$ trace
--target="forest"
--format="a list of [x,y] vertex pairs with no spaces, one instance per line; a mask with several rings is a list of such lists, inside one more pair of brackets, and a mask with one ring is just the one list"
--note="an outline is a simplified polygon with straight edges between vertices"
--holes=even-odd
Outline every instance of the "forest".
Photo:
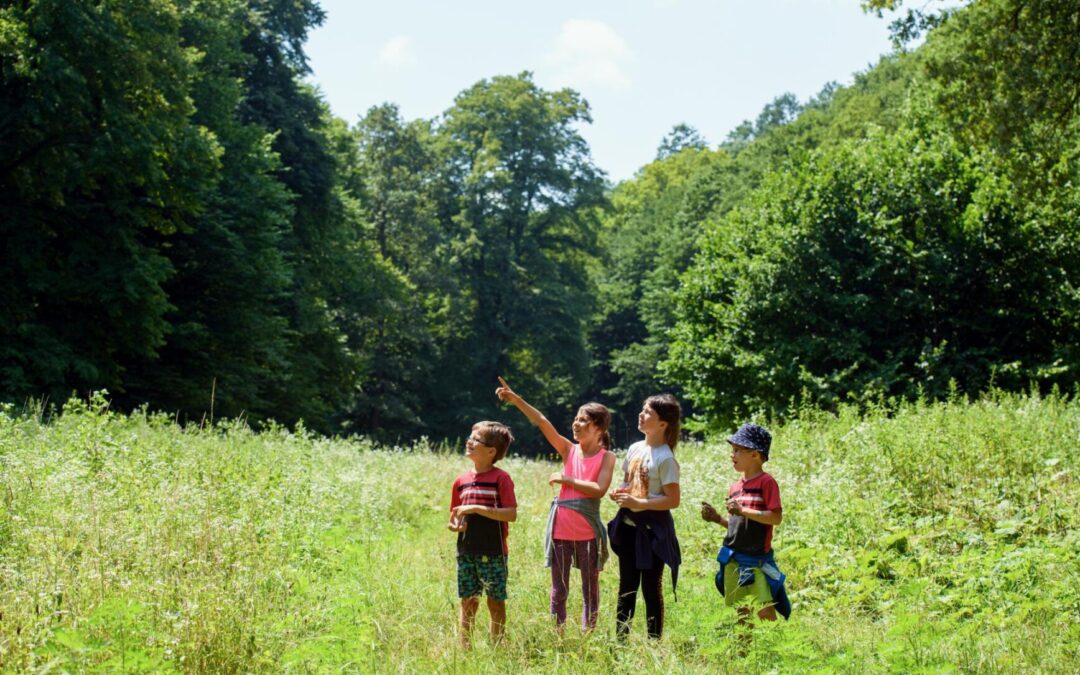
[[644,396],[668,390],[683,400],[695,431],[706,432],[755,415],[782,420],[800,407],[882,406],[970,397],[992,390],[1073,394],[1080,382],[1080,6],[1069,0],[976,0],[954,9],[910,8],[895,0],[863,0],[863,8],[891,22],[895,49],[846,85],[827,83],[808,101],[783,93],[713,146],[682,122],[657,143],[656,159],[615,185],[595,163],[579,130],[590,121],[590,104],[574,90],[546,91],[528,73],[491,75],[459,93],[435,119],[405,119],[392,101],[372,108],[359,121],[338,119],[308,83],[304,39],[325,17],[315,0],[25,0],[0,5],[0,399],[18,407],[106,390],[115,409],[161,411],[183,422],[232,418],[393,443],[456,437],[475,419],[509,417],[492,394],[500,374],[562,426],[586,399],[612,407],[620,440]]
[[[310,78],[305,40],[327,18],[315,0],[0,0],[0,672],[541,672],[738,673],[1074,672],[1080,659],[1080,209],[1080,4],[1073,0],[973,0],[957,3],[860,0],[861,8],[889,24],[894,48],[847,84],[826,83],[807,101],[783,92],[716,144],[675,119],[650,162],[617,184],[597,165],[582,134],[592,110],[579,91],[543,89],[532,73],[493,74],[462,91],[433,119],[408,119],[389,101],[350,121],[336,118]],[[682,506],[673,508],[683,563],[662,639],[616,636],[617,568],[603,573],[598,629],[554,631],[544,550],[555,465],[523,418],[493,394],[501,375],[565,431],[578,405],[593,399],[612,408],[616,451],[638,438],[631,427],[644,397],[666,390],[681,399],[691,440],[678,444]],[[520,508],[509,534],[511,605],[505,640],[459,648],[454,534],[446,529],[452,479],[471,463],[462,455],[470,423],[486,418],[510,422],[517,437],[502,466],[514,477]],[[783,520],[774,540],[795,608],[790,621],[749,625],[716,591],[721,530],[702,520],[701,502],[722,503],[736,474],[726,433],[748,419],[769,426],[776,439],[767,469],[783,487]]]

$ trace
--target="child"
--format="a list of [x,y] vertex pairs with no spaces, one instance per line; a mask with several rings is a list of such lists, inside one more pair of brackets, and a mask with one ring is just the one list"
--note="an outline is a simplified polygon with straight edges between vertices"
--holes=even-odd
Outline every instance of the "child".
[[610,452],[610,412],[602,404],[591,402],[581,406],[572,424],[572,433],[575,443],[559,434],[545,416],[512,390],[500,376],[500,387],[495,391],[500,400],[512,403],[538,428],[563,460],[563,471],[551,474],[549,484],[561,484],[560,493],[551,506],[545,540],[545,563],[551,570],[550,612],[555,616],[557,629],[561,635],[566,618],[566,604],[571,564],[580,570],[583,600],[582,625],[584,631],[595,629],[599,602],[599,576],[608,556],[607,533],[600,518],[600,501],[610,485],[615,463],[615,455]]
[[508,523],[516,520],[516,501],[513,481],[505,471],[494,467],[495,463],[504,457],[513,438],[509,428],[498,422],[483,421],[474,425],[466,444],[466,456],[473,464],[473,469],[460,475],[454,482],[451,497],[451,516],[447,528],[458,533],[457,543],[458,594],[461,599],[460,622],[460,640],[463,647],[468,648],[481,593],[486,592],[491,622],[490,633],[493,644],[501,638],[506,620],[507,545]]
[[771,444],[771,433],[757,424],[744,424],[728,440],[732,448],[731,457],[734,469],[743,476],[730,486],[726,503],[729,519],[722,518],[708,502],[702,502],[702,519],[727,527],[727,533],[717,559],[722,565],[715,579],[716,586],[728,606],[737,606],[743,622],[753,610],[745,603],[753,600],[763,605],[757,614],[760,619],[774,621],[778,610],[787,619],[791,610],[784,586],[784,576],[775,565],[771,544],[773,528],[782,522],[782,509],[778,485],[771,475],[763,471],[763,463],[768,460]]
[[617,636],[623,639],[627,635],[635,612],[637,592],[640,586],[645,603],[647,631],[650,638],[660,638],[663,630],[662,572],[665,564],[671,567],[673,592],[676,587],[681,556],[671,511],[680,504],[679,466],[672,454],[680,438],[681,409],[677,400],[668,393],[647,398],[638,419],[638,429],[645,434],[645,439],[631,446],[623,463],[624,481],[610,496],[620,507],[615,517],[608,525],[612,548],[619,557],[620,584],[617,609]]

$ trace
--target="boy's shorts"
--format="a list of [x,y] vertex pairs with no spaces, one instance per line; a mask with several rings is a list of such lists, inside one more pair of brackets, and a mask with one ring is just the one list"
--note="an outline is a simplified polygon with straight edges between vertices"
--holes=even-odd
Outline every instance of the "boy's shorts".
[[[739,585],[739,566],[732,561],[722,566],[721,571],[717,573],[716,584],[724,596],[726,606],[745,606],[754,602],[766,605],[772,605],[774,600],[764,572],[760,569],[753,569],[753,581],[745,585]],[[721,574],[723,575],[722,580],[721,588]]]
[[507,600],[507,555],[476,555],[460,554],[457,558],[458,573],[457,574],[459,598],[478,597],[486,591],[488,598],[503,601]]

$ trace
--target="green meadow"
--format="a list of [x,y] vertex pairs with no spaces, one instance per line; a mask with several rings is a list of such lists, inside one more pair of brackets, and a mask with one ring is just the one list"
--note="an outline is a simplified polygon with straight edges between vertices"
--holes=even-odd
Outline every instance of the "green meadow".
[[457,648],[454,535],[445,529],[451,482],[468,464],[457,448],[380,447],[361,440],[334,440],[273,425],[256,431],[239,422],[180,427],[169,416],[112,413],[103,397],[70,402],[57,414],[5,412],[0,416],[0,672],[1075,672],[1080,659],[1080,403],[1075,398],[1000,395],[973,402],[917,403],[886,410],[803,411],[774,430],[774,458],[765,466],[780,482],[786,515],[773,542],[795,606],[791,621],[755,627],[746,655],[739,655],[738,626],[712,585],[721,530],[698,517],[700,501],[720,502],[733,476],[726,445],[719,439],[679,446],[684,501],[675,514],[684,556],[676,599],[665,575],[667,624],[662,642],[648,642],[640,615],[632,639],[622,645],[613,640],[616,564],[602,572],[602,620],[597,633],[583,636],[576,626],[581,593],[572,594],[567,635],[558,638],[547,611],[548,572],[542,565],[542,535],[553,490],[545,482],[555,463],[510,456],[502,464],[518,485],[519,518],[512,526],[507,637],[497,648],[488,644],[483,606],[473,651]]

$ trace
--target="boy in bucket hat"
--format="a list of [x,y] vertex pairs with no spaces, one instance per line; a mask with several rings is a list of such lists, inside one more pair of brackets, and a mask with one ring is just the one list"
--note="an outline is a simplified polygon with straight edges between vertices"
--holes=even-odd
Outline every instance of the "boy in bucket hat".
[[776,566],[771,545],[773,528],[783,520],[779,488],[774,478],[763,470],[763,463],[769,459],[772,438],[767,429],[755,424],[744,424],[727,440],[731,446],[732,467],[743,476],[730,486],[725,504],[728,517],[723,517],[707,502],[702,503],[701,515],[704,520],[727,527],[727,533],[717,558],[721,565],[715,580],[717,589],[724,597],[727,605],[736,606],[744,621],[752,613],[751,604],[759,605],[758,618],[775,621],[777,612],[788,619],[791,609],[784,587],[784,576]]

